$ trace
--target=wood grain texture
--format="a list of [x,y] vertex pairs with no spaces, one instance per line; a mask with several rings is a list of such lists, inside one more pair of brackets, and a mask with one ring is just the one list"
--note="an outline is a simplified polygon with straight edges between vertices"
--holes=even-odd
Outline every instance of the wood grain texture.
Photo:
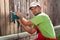
[[[24,17],[25,18],[29,20],[29,19],[33,17],[33,15],[30,11],[29,9],[30,5],[30,3],[34,1],[38,1],[40,4],[42,8],[42,11],[49,15],[49,16],[51,19],[53,24],[55,25],[59,25],[60,23],[60,0],[0,0],[0,34],[1,36],[5,35],[14,34],[21,32],[24,32],[25,31],[23,27],[22,28],[21,23],[18,29],[17,22],[15,21],[17,23],[10,22],[10,17],[9,17],[11,13],[10,12],[12,11],[17,12],[18,11],[22,12],[22,14]],[[29,40],[30,38],[30,36],[26,37],[22,39],[19,39],[20,40]],[[11,39],[9,40],[13,40],[15,39]],[[59,30],[59,29],[58,28],[58,30]],[[18,39],[17,39],[17,40],[18,40]]]

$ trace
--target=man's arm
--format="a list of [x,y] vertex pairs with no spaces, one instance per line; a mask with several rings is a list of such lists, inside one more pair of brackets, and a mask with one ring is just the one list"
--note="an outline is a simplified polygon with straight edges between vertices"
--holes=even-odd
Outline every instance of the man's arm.
[[21,23],[23,22],[19,21],[19,24],[20,22],[22,26],[28,33],[32,34],[36,32],[36,29],[34,27],[33,29],[28,26],[27,26]]
[[27,20],[22,16],[20,12],[16,12],[18,13],[16,14],[20,19],[20,20],[22,23],[23,24],[27,26],[30,26],[34,24],[28,20]]

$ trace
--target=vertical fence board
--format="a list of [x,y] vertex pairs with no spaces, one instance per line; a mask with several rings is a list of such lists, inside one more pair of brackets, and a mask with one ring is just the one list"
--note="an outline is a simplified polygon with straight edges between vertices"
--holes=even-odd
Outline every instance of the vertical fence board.
[[2,34],[5,34],[5,19],[4,8],[4,0],[1,0],[1,5],[2,3],[1,8],[1,30]]
[[5,28],[6,34],[8,34],[7,29],[11,28],[8,26],[9,22],[9,0],[5,0],[5,5],[4,3],[5,7]]
[[[10,31],[12,35],[13,34],[15,33],[15,26],[13,22],[11,22],[10,26],[11,24],[10,29],[11,27]],[[10,12],[11,10],[13,13],[14,9],[14,0],[10,0],[10,6],[9,4],[10,8]]]
[[[1,21],[1,0],[0,2],[0,23]],[[1,22],[0,24],[0,37],[1,35]]]

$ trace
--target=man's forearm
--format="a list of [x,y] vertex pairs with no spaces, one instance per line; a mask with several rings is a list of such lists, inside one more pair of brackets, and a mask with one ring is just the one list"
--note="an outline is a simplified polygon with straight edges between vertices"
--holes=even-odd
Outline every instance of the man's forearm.
[[29,26],[27,25],[31,26],[33,24],[28,20],[27,20],[20,14],[22,13],[17,12],[17,14],[16,14],[19,18],[19,19],[24,25]]
[[21,23],[22,27],[29,33],[32,34],[36,32],[36,29],[33,28],[33,29],[28,26],[25,26],[25,25]]

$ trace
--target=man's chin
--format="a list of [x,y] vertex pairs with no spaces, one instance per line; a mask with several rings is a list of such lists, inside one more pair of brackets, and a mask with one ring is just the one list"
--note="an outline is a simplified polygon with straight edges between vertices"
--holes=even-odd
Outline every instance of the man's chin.
[[35,16],[39,15],[37,14],[39,13],[35,14]]

